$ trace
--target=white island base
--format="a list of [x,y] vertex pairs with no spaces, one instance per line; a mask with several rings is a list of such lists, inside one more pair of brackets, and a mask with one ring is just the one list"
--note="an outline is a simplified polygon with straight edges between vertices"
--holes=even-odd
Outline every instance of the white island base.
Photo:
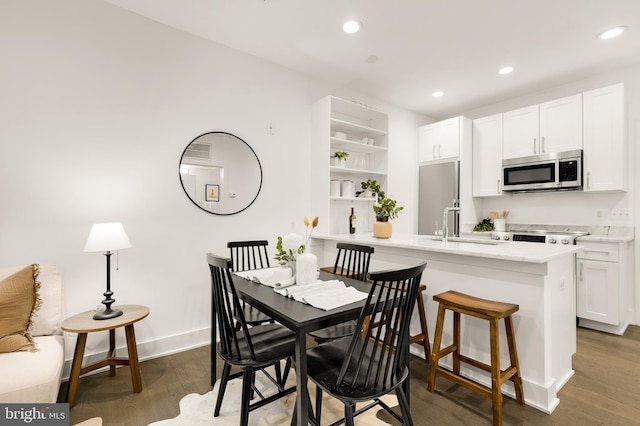
[[[337,242],[371,245],[375,248],[369,272],[414,265],[425,260],[428,264],[421,280],[426,286],[424,297],[430,339],[433,339],[437,310],[433,295],[450,290],[454,290],[482,298],[518,304],[520,309],[513,316],[519,360],[526,404],[550,414],[560,402],[556,394],[573,375],[572,356],[576,351],[575,274],[575,254],[581,247],[511,242],[497,245],[434,241],[430,238],[413,235],[395,236],[387,240],[376,239],[369,235],[335,235],[331,236],[314,236],[311,249],[318,257],[320,266],[332,265],[335,259]],[[489,322],[472,317],[461,315],[461,353],[490,364]],[[490,378],[487,372],[463,364],[460,371],[463,375],[490,387]],[[501,365],[503,369],[510,364],[503,321],[500,325]],[[442,345],[446,346],[452,342],[452,312],[447,312]],[[503,384],[502,391],[513,398],[515,394],[511,381]],[[412,335],[420,332],[419,320],[415,311],[412,323]],[[410,351],[417,356],[425,357],[423,349],[414,344]],[[451,355],[440,360],[440,364],[451,369]]]

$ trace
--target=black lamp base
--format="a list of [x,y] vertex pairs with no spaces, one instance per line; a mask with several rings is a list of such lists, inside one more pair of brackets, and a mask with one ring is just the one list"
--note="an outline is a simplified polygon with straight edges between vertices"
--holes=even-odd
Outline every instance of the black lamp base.
[[124,311],[117,309],[113,309],[109,308],[104,311],[101,312],[97,312],[93,317],[94,320],[104,320],[108,319],[115,318],[122,315]]
[[109,282],[107,285],[107,291],[102,294],[106,297],[102,302],[105,306],[105,310],[100,312],[96,312],[96,313],[93,317],[94,320],[104,320],[114,318],[122,315],[123,314],[122,310],[116,309],[111,309],[111,305],[116,301],[113,298],[113,293],[110,289]]
[[105,305],[106,309],[101,312],[97,312],[93,317],[94,320],[105,320],[118,317],[124,313],[120,310],[116,309],[111,309],[111,305],[116,301],[113,298],[113,293],[110,289],[110,258],[112,254],[110,250],[105,253],[106,259],[107,272],[106,275],[106,291],[102,294],[106,297],[101,303]]

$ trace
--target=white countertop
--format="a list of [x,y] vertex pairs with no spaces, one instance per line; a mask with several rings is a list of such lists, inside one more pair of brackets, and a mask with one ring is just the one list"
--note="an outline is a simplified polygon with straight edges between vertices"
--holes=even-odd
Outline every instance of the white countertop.
[[588,241],[599,242],[617,242],[615,243],[624,242],[630,242],[634,240],[634,235],[585,235],[587,236],[578,237],[576,240],[579,245],[581,241],[590,242]]
[[478,243],[470,242],[438,241],[434,236],[410,234],[394,234],[390,239],[382,239],[374,238],[372,233],[351,235],[347,234],[321,235],[313,235],[311,239],[326,240],[350,243],[418,250],[444,253],[458,255],[480,257],[521,262],[544,263],[560,257],[573,254],[583,250],[580,245],[557,245],[522,242],[499,242],[495,244],[486,244],[487,240],[478,238]]

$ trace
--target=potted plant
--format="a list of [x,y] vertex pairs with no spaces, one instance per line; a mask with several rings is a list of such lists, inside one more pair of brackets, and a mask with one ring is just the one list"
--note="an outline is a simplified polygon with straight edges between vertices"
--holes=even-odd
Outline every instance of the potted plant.
[[376,180],[369,179],[365,182],[361,182],[361,190],[356,192],[356,197],[371,198],[377,195],[377,193],[381,191],[380,187]]
[[346,163],[346,160],[349,155],[349,153],[347,152],[341,151],[337,151],[334,153],[334,157],[332,157],[333,165],[339,167],[345,167]]
[[373,206],[374,213],[376,217],[376,222],[374,223],[373,232],[375,238],[390,238],[392,231],[392,227],[390,221],[388,220],[397,218],[403,209],[403,206],[399,206],[396,200],[386,197],[385,193],[381,188],[379,184],[374,180],[369,179],[365,182],[361,182],[362,191],[358,191],[358,195],[359,195],[370,189],[373,196],[377,198],[376,202]]

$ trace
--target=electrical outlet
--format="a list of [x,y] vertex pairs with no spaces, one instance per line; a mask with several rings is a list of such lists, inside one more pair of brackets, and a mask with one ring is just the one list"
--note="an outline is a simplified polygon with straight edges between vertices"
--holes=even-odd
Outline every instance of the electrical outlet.
[[267,134],[271,135],[275,135],[275,124],[272,122],[270,122],[268,123]]
[[612,209],[611,213],[611,217],[618,220],[631,220],[632,216],[632,209],[628,208],[620,208],[618,209]]
[[603,217],[603,211],[599,209],[595,211],[595,217],[599,219]]

